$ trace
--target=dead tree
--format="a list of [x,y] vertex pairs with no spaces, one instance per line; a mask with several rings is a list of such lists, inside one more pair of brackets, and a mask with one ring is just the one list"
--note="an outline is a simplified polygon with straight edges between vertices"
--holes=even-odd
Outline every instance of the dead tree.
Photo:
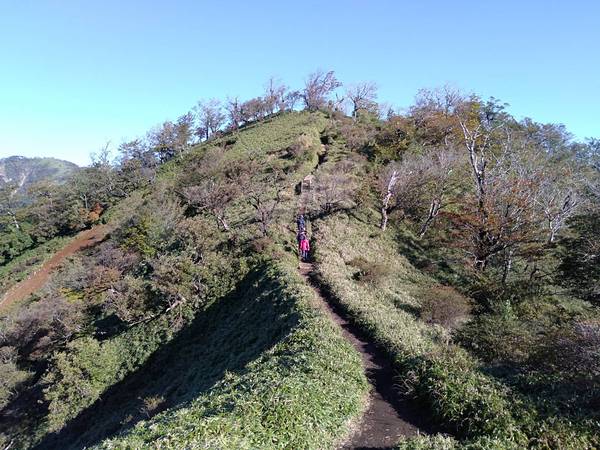
[[396,183],[398,182],[399,172],[398,168],[395,165],[387,168],[380,178],[380,194],[382,194],[380,211],[381,215],[380,229],[384,231],[386,230],[389,218],[390,207],[390,203],[395,192]]
[[427,190],[431,199],[430,200],[427,214],[421,225],[418,235],[422,238],[433,223],[445,205],[446,195],[451,185],[451,175],[456,168],[459,161],[459,157],[457,152],[451,148],[447,149],[442,148],[435,150],[424,157],[425,171],[425,175],[427,182]]
[[302,99],[306,108],[310,111],[315,111],[326,106],[329,95],[342,84],[337,80],[333,71],[325,72],[319,70],[307,76],[304,89],[300,92],[300,96]]
[[572,173],[568,174],[563,174],[559,180],[554,177],[548,177],[543,180],[538,197],[536,202],[544,217],[545,225],[547,232],[547,243],[554,243],[557,234],[562,228],[568,219],[574,215],[579,207],[580,203],[579,193]]
[[426,166],[423,159],[417,156],[408,156],[401,162],[392,163],[383,169],[379,177],[377,185],[380,201],[380,207],[381,217],[380,228],[383,232],[387,227],[389,216],[392,212],[398,210],[402,212],[402,217],[404,217],[408,211],[414,210],[421,202],[423,190],[426,180]]
[[207,101],[200,101],[195,108],[199,124],[197,134],[207,140],[212,135],[219,131],[225,122],[226,118],[222,111],[221,101],[215,99],[211,99]]
[[346,91],[346,96],[351,104],[352,108],[352,118],[357,118],[359,111],[377,112],[378,105],[376,101],[377,97],[377,85],[372,82],[357,83],[359,84],[350,85]]
[[226,209],[230,202],[235,198],[236,192],[236,188],[226,181],[214,178],[210,178],[205,180],[198,185],[191,186],[183,189],[183,196],[186,202],[192,207],[200,212],[204,211],[215,218],[219,227],[225,231],[229,231],[230,227],[226,218]]
[[248,198],[251,206],[255,209],[257,219],[261,233],[265,237],[268,235],[270,227],[277,216],[278,210],[282,200],[281,191],[277,192],[275,199],[263,191],[255,190],[248,194]]

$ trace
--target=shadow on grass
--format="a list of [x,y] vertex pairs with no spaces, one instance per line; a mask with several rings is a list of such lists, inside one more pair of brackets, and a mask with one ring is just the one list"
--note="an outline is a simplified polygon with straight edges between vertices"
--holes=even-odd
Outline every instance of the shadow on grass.
[[599,421],[600,415],[600,387],[588,379],[577,379],[565,377],[560,378],[559,373],[529,371],[523,367],[509,364],[503,365],[485,365],[480,368],[481,372],[493,378],[508,389],[525,404],[530,405],[543,420],[552,420],[558,416],[576,424],[591,420]]
[[415,319],[419,319],[420,317],[421,312],[421,308],[407,303],[399,302],[395,302],[394,304],[397,308],[406,312],[412,315]]
[[473,282],[465,271],[460,270],[461,265],[457,261],[453,261],[454,256],[445,247],[442,241],[433,241],[426,239],[419,239],[410,232],[402,227],[398,227],[394,235],[394,239],[397,245],[397,250],[401,254],[416,268],[426,273],[434,278],[439,282],[446,285],[452,285],[460,290],[462,288],[469,288]]
[[[82,448],[94,445],[104,439],[132,428],[137,422],[148,418],[164,409],[182,407],[198,396],[208,391],[228,372],[244,373],[247,365],[273,346],[290,332],[298,322],[299,318],[286,300],[280,297],[278,284],[257,270],[249,274],[239,285],[235,293],[213,304],[171,341],[163,346],[139,369],[108,389],[101,398],[68,423],[60,432],[48,435],[34,448],[41,449],[57,449]],[[150,412],[147,399],[158,399]]]

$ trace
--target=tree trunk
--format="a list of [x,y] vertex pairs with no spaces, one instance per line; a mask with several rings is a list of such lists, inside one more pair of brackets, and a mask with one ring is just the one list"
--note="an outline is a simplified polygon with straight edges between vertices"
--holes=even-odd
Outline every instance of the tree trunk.
[[13,223],[17,230],[20,230],[20,226],[18,222],[15,214],[11,212],[8,214],[11,216]]
[[381,218],[380,229],[383,231],[385,231],[387,226],[388,220],[387,208],[384,205],[381,209],[381,213],[382,217]]
[[217,215],[217,218],[218,222],[222,227],[224,231],[230,231],[230,230],[229,226],[225,219],[225,217],[221,215]]
[[86,211],[89,210],[88,200],[87,195],[82,195],[81,198],[82,199],[84,203],[84,207]]
[[431,203],[427,218],[422,225],[420,229],[419,236],[421,239],[425,235],[428,229],[434,220],[437,216],[441,207],[441,203],[439,199],[433,199]]
[[505,256],[504,266],[503,271],[502,280],[502,284],[505,285],[507,281],[508,277],[509,274],[512,268],[513,257],[512,259],[513,254],[512,250],[509,250]]
[[380,228],[383,232],[386,229],[388,221],[388,211],[389,203],[393,194],[393,190],[398,178],[398,173],[395,169],[391,174],[389,181],[388,181],[386,194],[382,200],[381,214],[382,216],[380,226]]
[[549,219],[548,222],[548,229],[549,231],[547,243],[550,244],[554,242],[556,235],[556,228],[554,225],[553,221]]
[[474,266],[477,270],[482,272],[485,271],[485,270],[487,266],[487,258],[478,258],[476,257],[474,261]]

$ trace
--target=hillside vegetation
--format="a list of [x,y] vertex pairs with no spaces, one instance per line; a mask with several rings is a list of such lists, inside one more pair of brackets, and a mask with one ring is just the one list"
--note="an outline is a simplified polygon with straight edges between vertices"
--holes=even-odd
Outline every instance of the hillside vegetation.
[[152,130],[146,137],[121,144],[117,160],[104,153],[63,186],[40,191],[30,204],[2,209],[3,288],[19,281],[78,230],[102,222],[111,230],[105,241],[70,258],[41,290],[5,313],[0,324],[0,445],[22,448],[334,448],[346,439],[363,412],[369,388],[359,355],[317,304],[316,294],[297,273],[295,216],[303,209],[307,217],[315,266],[314,281],[395,364],[397,395],[418,404],[442,433],[402,440],[397,448],[482,449],[590,449],[600,447],[600,398],[598,284],[599,144],[594,140],[578,144],[561,126],[515,120],[501,103],[445,88],[420,92],[406,114],[380,110],[373,83],[349,86],[344,104],[330,100],[340,84],[332,72],[315,72],[297,92],[271,80],[263,96],[244,102],[203,101],[191,112]]

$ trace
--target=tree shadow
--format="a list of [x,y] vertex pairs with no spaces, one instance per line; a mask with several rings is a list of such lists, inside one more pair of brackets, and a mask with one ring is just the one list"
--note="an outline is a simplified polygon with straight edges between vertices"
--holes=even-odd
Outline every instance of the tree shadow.
[[420,239],[406,229],[397,227],[393,236],[396,243],[397,251],[402,255],[417,269],[431,276],[439,282],[446,285],[452,285],[456,287],[469,287],[472,283],[465,271],[460,270],[460,264],[452,259],[453,257],[444,248],[445,244],[439,241],[426,239]]
[[399,309],[412,315],[414,318],[419,319],[420,317],[421,312],[421,308],[407,303],[401,302],[395,302],[395,306]]
[[212,304],[172,340],[163,346],[140,368],[108,389],[99,400],[83,411],[58,432],[47,435],[35,448],[40,449],[88,448],[106,438],[130,429],[138,422],[169,408],[181,408],[203,393],[208,391],[229,372],[245,373],[247,365],[286,336],[298,323],[299,318],[284,297],[279,294],[280,287],[257,269],[244,278],[233,294]]
[[600,387],[588,379],[577,379],[564,376],[558,378],[559,373],[543,372],[532,372],[528,374],[527,370],[514,364],[481,365],[479,371],[492,378],[510,390],[514,396],[533,408],[542,420],[553,419],[558,415],[562,418],[566,419],[575,424],[591,420],[597,420],[600,415],[599,411],[600,403]]

